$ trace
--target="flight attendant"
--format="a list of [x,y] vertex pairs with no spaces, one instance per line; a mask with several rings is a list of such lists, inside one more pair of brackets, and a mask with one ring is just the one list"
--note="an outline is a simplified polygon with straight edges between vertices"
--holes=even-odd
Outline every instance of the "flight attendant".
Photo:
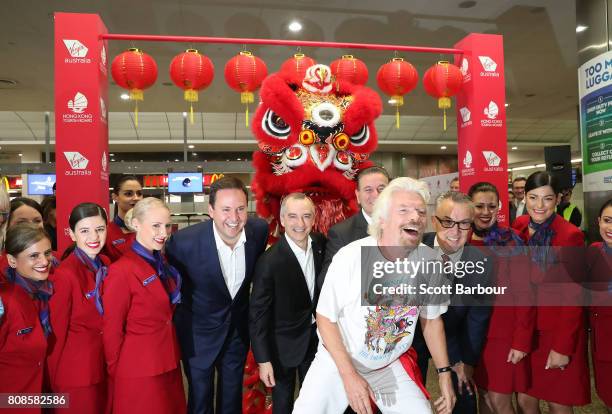
[[75,243],[64,255],[64,259],[61,264],[50,278],[54,285],[55,292],[50,302],[51,323],[54,329],[47,362],[51,388],[54,393],[68,393],[70,397],[69,408],[63,408],[57,412],[66,413],[82,413],[101,414],[106,412],[107,392],[106,369],[103,348],[102,331],[103,327],[101,294],[102,282],[106,276],[109,259],[99,253],[105,245],[107,217],[105,211],[99,205],[92,203],[81,203],[73,209],[69,218],[70,236]]
[[612,309],[611,305],[612,273],[612,198],[606,201],[600,210],[598,218],[599,229],[602,242],[595,242],[589,248],[587,254],[587,264],[589,271],[589,280],[591,284],[592,305],[589,309],[589,318],[591,330],[591,338],[592,356],[595,378],[595,383],[597,394],[607,407],[608,413],[612,413]]
[[[32,199],[24,197],[18,197],[10,201],[10,205],[7,223],[7,229],[18,224],[27,223],[31,224],[42,229],[44,228],[42,213],[42,209],[39,203]],[[0,254],[0,281],[3,277],[8,267],[8,260],[6,254]],[[51,272],[60,262],[55,258],[55,254],[53,254]]]
[[[512,403],[513,392],[526,392],[528,384],[528,361],[524,358],[532,349],[532,339],[535,326],[535,307],[512,307],[514,297],[498,296],[494,305],[482,354],[474,374],[474,381],[480,390],[479,395],[481,399],[480,405],[482,413],[510,414],[515,412]],[[471,186],[468,193],[474,205],[475,215],[469,244],[473,246],[486,246],[488,251],[495,253],[497,284],[501,286],[511,286],[513,295],[529,294],[529,275],[524,272],[529,266],[524,243],[518,234],[513,230],[498,224],[497,217],[499,210],[499,194],[497,188],[488,182],[480,182]],[[524,279],[525,285],[520,284],[520,279]]]
[[112,198],[115,204],[113,221],[108,226],[106,244],[103,253],[111,259],[111,263],[117,260],[129,249],[136,235],[129,229],[124,220],[127,212],[134,207],[136,203],[142,199],[142,186],[139,180],[135,176],[129,175],[124,175],[115,183],[112,193]]
[[[552,279],[565,282],[580,279],[584,268],[584,263],[576,265],[579,249],[572,250],[571,257],[558,247],[584,247],[584,235],[579,229],[555,213],[561,190],[556,179],[547,172],[540,171],[529,176],[525,185],[527,215],[519,216],[512,226],[529,246],[532,265],[530,270],[536,291],[537,315],[534,351],[528,355],[531,372],[531,383],[526,393],[519,394],[518,401],[524,414],[539,413],[539,400],[547,400],[551,414],[573,413],[572,407],[590,403],[590,382],[587,360],[585,315],[582,307],[569,305],[578,304],[579,286],[574,290],[571,283],[564,283],[564,291],[555,290],[551,295],[549,283],[539,283]],[[551,304],[551,299],[564,306],[541,306]]]
[[[3,306],[3,313],[0,317],[0,393],[31,393],[38,394],[43,391],[43,376],[48,339],[52,332],[48,302],[53,293],[52,283],[48,279],[51,263],[51,242],[43,229],[29,224],[19,224],[8,228],[5,245],[9,267],[4,280],[0,281],[0,296]],[[41,408],[3,408],[1,413],[41,413]]]
[[186,405],[180,366],[180,352],[173,321],[173,312],[180,299],[181,278],[176,269],[167,263],[161,252],[171,227],[170,211],[164,203],[158,199],[150,197],[142,200],[134,206],[132,224],[136,230],[136,237],[130,249],[116,262],[109,267],[109,272],[104,284],[103,301],[104,308],[103,325],[104,348],[110,379],[113,384],[112,397],[113,414],[165,413],[186,413]]

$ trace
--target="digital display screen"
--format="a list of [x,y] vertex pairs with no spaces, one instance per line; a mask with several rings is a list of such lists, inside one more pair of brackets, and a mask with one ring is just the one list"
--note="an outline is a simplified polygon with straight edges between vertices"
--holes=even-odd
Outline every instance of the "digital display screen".
[[28,195],[53,195],[53,186],[56,181],[56,174],[28,174]]
[[196,173],[185,172],[181,173],[168,173],[168,193],[203,193],[203,180],[202,173]]

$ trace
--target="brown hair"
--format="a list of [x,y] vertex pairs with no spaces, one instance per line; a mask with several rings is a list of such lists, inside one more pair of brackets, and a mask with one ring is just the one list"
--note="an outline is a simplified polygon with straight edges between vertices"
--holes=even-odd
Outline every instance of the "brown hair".
[[7,253],[14,257],[18,255],[29,247],[45,238],[49,240],[47,233],[41,228],[30,223],[20,223],[13,226],[8,229],[6,234],[5,249]]

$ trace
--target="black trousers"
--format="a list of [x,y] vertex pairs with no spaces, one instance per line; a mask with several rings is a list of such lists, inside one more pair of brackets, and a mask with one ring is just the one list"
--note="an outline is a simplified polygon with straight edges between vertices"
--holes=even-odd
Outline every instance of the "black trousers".
[[[454,390],[457,400],[452,414],[477,414],[477,399],[475,389],[471,396],[465,388],[462,390],[462,394],[459,393],[458,382],[458,378],[454,371],[450,373],[451,375]],[[429,359],[426,355],[426,357],[419,357],[417,361],[419,367],[423,378],[426,383]]]
[[276,385],[272,388],[273,414],[291,414],[294,405],[296,381],[296,374],[299,381],[300,388],[315,356],[318,344],[318,338],[316,332],[316,325],[313,325],[308,349],[302,361],[298,366],[292,367],[283,366],[280,362],[273,362],[274,376]]

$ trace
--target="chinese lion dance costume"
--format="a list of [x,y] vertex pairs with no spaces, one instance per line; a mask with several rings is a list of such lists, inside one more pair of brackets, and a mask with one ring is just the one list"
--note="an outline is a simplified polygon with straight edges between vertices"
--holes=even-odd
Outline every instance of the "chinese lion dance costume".
[[354,179],[358,171],[373,165],[368,159],[377,146],[377,136],[374,121],[381,114],[382,104],[379,95],[369,88],[339,80],[332,80],[330,67],[317,64],[306,69],[304,76],[296,70],[289,70],[283,67],[279,72],[271,75],[263,82],[260,94],[261,102],[255,114],[252,129],[260,149],[253,154],[253,162],[255,173],[252,185],[257,203],[257,213],[268,220],[272,238],[278,233],[280,206],[283,197],[293,192],[302,192],[311,197],[317,209],[314,230],[326,234],[331,226],[357,212],[358,208],[355,196],[356,183]]

